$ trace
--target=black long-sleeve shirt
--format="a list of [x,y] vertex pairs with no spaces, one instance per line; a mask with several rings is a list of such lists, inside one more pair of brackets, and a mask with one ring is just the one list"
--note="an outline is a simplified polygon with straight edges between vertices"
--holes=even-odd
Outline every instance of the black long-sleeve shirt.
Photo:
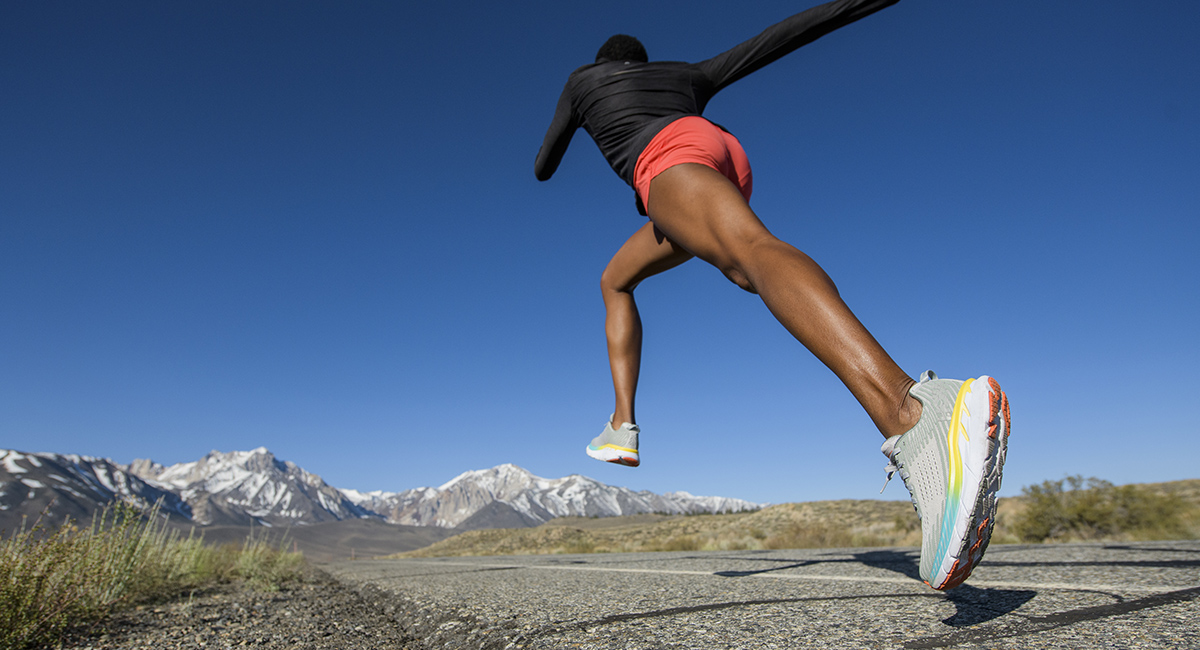
[[681,116],[700,115],[711,98],[728,85],[830,32],[898,2],[900,0],[836,0],[804,11],[770,27],[757,36],[700,63],[662,62],[603,61],[578,68],[569,77],[535,163],[535,174],[539,180],[548,180],[557,168],[576,130],[582,126],[591,136],[614,171],[632,187],[637,158],[658,132]]

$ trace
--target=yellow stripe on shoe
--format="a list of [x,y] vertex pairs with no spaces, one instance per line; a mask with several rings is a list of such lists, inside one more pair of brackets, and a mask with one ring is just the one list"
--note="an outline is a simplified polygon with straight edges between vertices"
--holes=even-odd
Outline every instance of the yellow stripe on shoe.
[[595,449],[611,449],[628,453],[637,454],[639,450],[625,447],[618,446],[613,444],[605,444],[600,447]]

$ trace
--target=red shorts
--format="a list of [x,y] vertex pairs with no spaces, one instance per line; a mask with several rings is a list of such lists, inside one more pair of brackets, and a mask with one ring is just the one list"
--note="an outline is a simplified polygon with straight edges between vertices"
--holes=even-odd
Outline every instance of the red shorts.
[[672,122],[656,135],[639,157],[635,167],[634,185],[644,207],[649,210],[649,192],[652,179],[674,165],[685,163],[697,163],[705,165],[724,175],[737,186],[745,199],[749,201],[752,190],[752,174],[748,159],[738,140],[733,136],[700,116],[686,116]]

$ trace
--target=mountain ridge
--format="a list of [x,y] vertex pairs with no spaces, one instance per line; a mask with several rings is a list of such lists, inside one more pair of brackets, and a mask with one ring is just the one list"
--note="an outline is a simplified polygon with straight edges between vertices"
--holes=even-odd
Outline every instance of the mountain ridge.
[[763,505],[726,497],[698,497],[682,491],[659,494],[608,485],[579,474],[556,479],[542,478],[512,463],[462,473],[438,487],[419,487],[397,492],[339,489],[294,463],[278,459],[265,446],[248,451],[221,452],[215,450],[195,461],[165,466],[148,459],[137,459],[125,466],[106,458],[0,450],[0,530],[14,530],[24,518],[41,518],[46,524],[88,519],[99,507],[120,500],[144,508],[161,501],[161,513],[174,520],[204,526],[232,525],[291,526],[368,518],[396,525],[468,530],[485,528],[535,526],[561,516],[615,516],[653,512],[691,514],[755,510]]

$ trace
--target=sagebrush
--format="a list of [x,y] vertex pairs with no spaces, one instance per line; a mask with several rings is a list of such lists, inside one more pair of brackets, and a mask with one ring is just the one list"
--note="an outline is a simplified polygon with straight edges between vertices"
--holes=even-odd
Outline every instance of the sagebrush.
[[250,538],[241,549],[205,546],[200,538],[168,529],[156,509],[146,513],[121,503],[99,512],[90,527],[82,528],[69,522],[55,530],[46,530],[38,523],[19,530],[0,542],[0,650],[19,650],[53,644],[67,628],[94,624],[117,609],[142,602],[168,598],[209,584],[241,577],[269,589],[300,574],[302,557],[295,553],[287,553]]
[[1139,485],[1116,486],[1102,479],[1068,475],[1064,479],[1023,487],[1024,508],[1014,519],[1010,530],[1024,542],[1085,541],[1107,539],[1146,540],[1183,539],[1195,536],[1186,524],[1186,517],[1194,507],[1174,494],[1156,492]]

